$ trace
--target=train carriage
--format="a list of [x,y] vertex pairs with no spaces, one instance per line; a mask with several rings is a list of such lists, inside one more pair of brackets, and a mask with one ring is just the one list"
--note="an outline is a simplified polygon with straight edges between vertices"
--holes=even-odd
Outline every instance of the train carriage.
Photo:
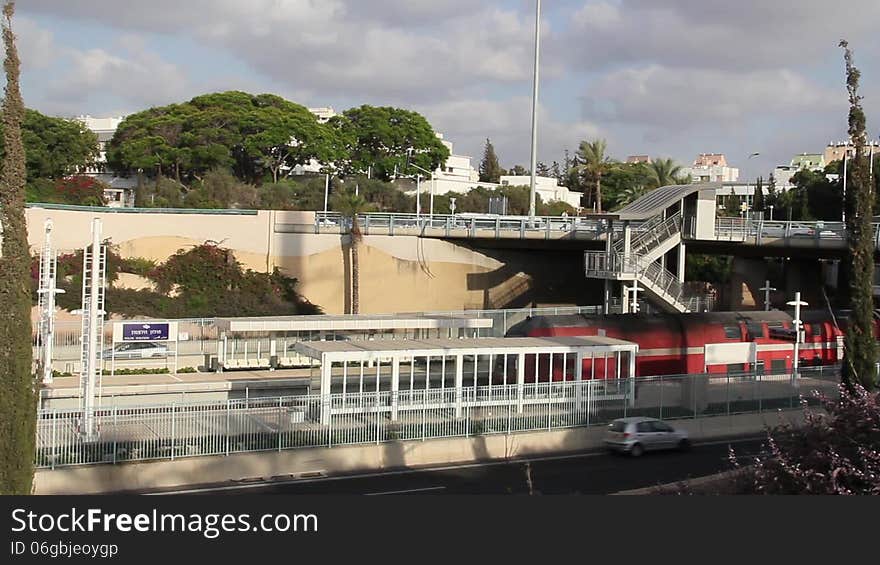
[[[640,345],[636,362],[636,376],[695,374],[734,374],[755,371],[762,373],[784,373],[792,370],[795,336],[794,320],[788,313],[780,311],[754,312],[590,316],[586,315],[544,316],[531,317],[512,327],[506,335],[510,337],[603,336],[631,341]],[[842,361],[847,312],[802,312],[803,333],[799,350],[800,366],[832,365]],[[525,382],[553,380],[574,380],[573,359],[530,358],[526,359]],[[582,379],[602,379],[622,377],[623,364],[614,358],[583,361]],[[506,382],[510,382],[514,374],[508,366]],[[875,336],[880,334],[880,329],[875,323]]]

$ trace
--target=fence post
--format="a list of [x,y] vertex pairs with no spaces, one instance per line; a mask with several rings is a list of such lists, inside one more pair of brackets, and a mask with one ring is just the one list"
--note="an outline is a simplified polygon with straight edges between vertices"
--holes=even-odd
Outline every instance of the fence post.
[[227,397],[226,417],[225,434],[226,438],[225,445],[225,455],[228,456],[230,452],[230,406],[231,400]]
[[282,397],[279,397],[278,402],[278,407],[279,411],[278,414],[279,418],[278,425],[278,451],[280,452],[282,449],[282,436],[283,416],[283,412]]
[[380,403],[379,392],[377,389],[376,394],[375,407],[376,429],[376,440],[377,446],[380,442]]
[[176,404],[172,404],[171,409],[171,416],[172,414],[171,423],[171,460],[173,461],[175,458],[175,446],[176,442],[175,435],[176,413]]
[[118,420],[118,406],[114,404],[113,411],[113,427],[114,431],[113,440],[113,464],[116,464],[117,460],[117,456]]
[[663,396],[664,388],[663,377],[664,376],[660,375],[660,400],[659,419],[663,420]]
[[[624,418],[628,417],[627,416],[627,408],[629,401],[629,387],[625,385],[624,390]],[[617,382],[618,386],[618,391],[620,388],[620,381],[619,377]]]
[[51,449],[51,469],[54,470],[55,469],[56,451],[56,429],[57,413],[57,409],[54,409],[52,415],[52,431],[51,438],[52,436]]
[[467,397],[471,392],[471,389],[467,389],[467,391],[465,394],[465,404],[464,408],[465,412],[465,437],[469,437],[470,409],[469,411],[470,406],[470,402],[468,402]]
[[[553,384],[552,379],[553,379],[552,368],[549,375],[548,390],[548,406],[547,404],[548,412],[548,433],[552,427],[552,417],[551,413],[552,405],[552,388]],[[552,353],[551,355],[551,366],[552,364]],[[563,376],[564,374],[564,365],[563,367]]]

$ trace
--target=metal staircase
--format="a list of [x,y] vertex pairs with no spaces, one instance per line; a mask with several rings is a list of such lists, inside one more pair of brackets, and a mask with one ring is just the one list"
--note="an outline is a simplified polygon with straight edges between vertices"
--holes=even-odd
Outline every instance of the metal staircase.
[[620,239],[614,243],[614,252],[619,253],[640,255],[644,260],[652,262],[660,258],[682,242],[682,218],[680,214],[676,214],[665,219],[661,215],[651,219],[634,230],[630,243],[629,253],[627,253],[625,239]]
[[658,260],[682,242],[682,218],[679,213],[664,219],[661,214],[649,220],[632,231],[628,247],[626,238],[620,239],[614,243],[610,252],[587,252],[585,256],[586,277],[600,279],[637,282],[662,309],[672,312],[689,312],[700,311],[707,306],[703,296],[688,293],[675,274],[662,267]]

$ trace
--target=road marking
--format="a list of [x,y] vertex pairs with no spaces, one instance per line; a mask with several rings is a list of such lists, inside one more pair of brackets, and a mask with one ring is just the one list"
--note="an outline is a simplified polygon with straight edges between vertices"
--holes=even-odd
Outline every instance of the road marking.
[[365,493],[364,496],[376,496],[387,495],[404,494],[433,491],[445,490],[446,486],[439,486],[437,487],[429,487],[417,489],[404,490],[398,491],[394,491],[371,493]]
[[[197,487],[192,489],[145,493],[148,496],[157,496],[230,491],[325,482],[352,480],[446,471],[475,468],[549,461],[558,461],[574,459],[584,459],[607,455],[603,449],[587,453],[504,460],[423,468],[419,469],[404,469],[353,475],[330,476],[279,481],[262,481],[249,484]],[[754,441],[759,438],[755,436],[736,438],[706,442],[692,442],[693,447],[711,446],[725,444],[733,444]]]

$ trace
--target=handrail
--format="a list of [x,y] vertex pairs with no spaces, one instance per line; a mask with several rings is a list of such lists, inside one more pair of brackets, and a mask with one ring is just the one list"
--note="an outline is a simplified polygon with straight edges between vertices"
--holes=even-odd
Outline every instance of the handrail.
[[630,254],[598,252],[585,252],[585,267],[587,276],[593,275],[601,277],[608,275],[618,275],[625,274],[634,276],[640,283],[652,286],[651,290],[672,304],[690,311],[706,299],[698,295],[688,293],[682,284],[674,274],[660,266],[657,262],[648,262],[640,254]]

